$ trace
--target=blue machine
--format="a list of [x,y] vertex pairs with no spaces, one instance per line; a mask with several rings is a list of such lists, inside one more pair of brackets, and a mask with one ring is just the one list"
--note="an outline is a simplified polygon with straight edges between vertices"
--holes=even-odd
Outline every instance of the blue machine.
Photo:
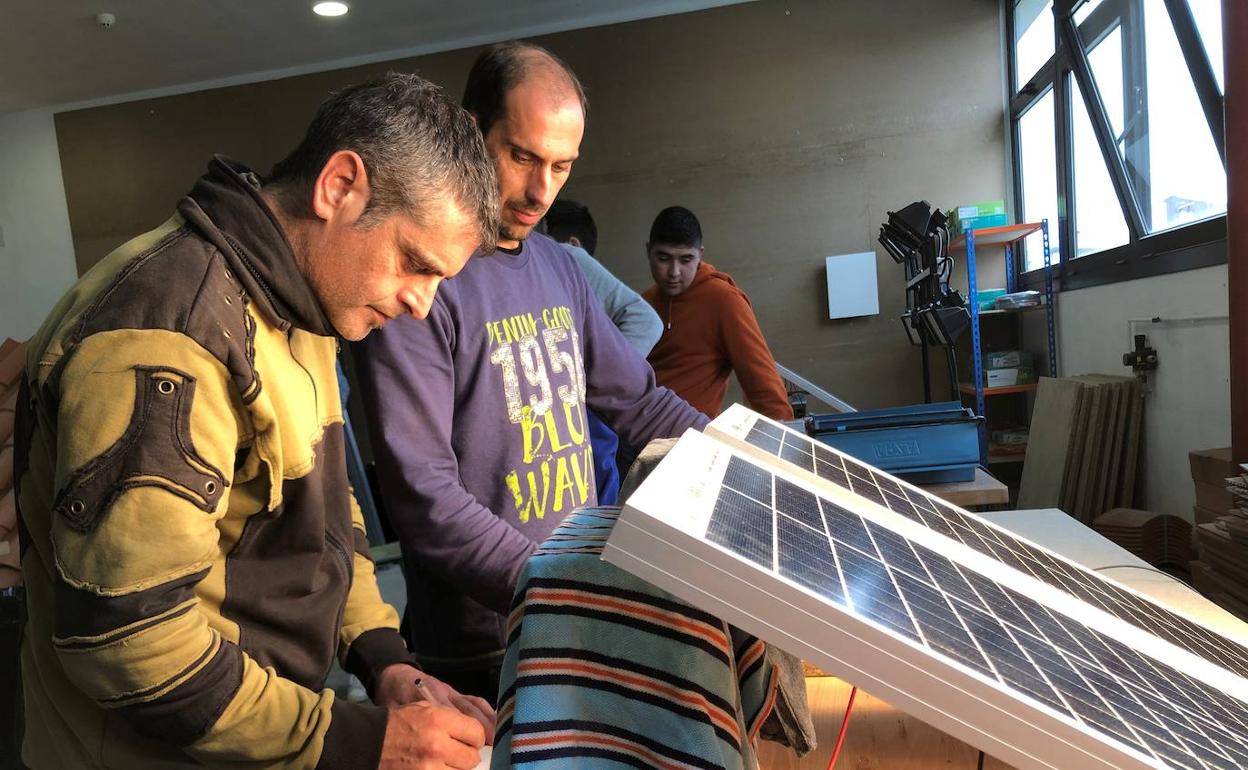
[[806,432],[825,444],[913,483],[936,483],[972,481],[980,458],[979,429],[983,419],[956,401],[951,401],[841,414],[813,415],[806,419]]

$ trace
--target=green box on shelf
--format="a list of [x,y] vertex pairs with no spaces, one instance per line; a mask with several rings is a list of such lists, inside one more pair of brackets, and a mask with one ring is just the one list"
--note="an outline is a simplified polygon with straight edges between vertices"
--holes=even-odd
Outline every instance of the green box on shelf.
[[982,363],[983,369],[988,370],[1000,369],[1033,368],[1033,354],[1029,352],[1016,350],[984,352]]
[[956,211],[961,232],[966,233],[968,230],[1002,226],[1009,224],[1009,220],[1004,200],[996,200],[959,206]]
[[988,289],[980,289],[975,294],[974,300],[977,304],[979,312],[982,312],[995,309],[997,298],[1005,295],[1007,291],[1003,288],[992,288]]
[[1036,381],[1035,371],[1028,360],[1018,367],[992,369],[984,371],[985,379],[985,386],[989,388],[1002,387],[1008,387],[1032,384]]
[[1031,384],[1035,382],[1034,372],[1030,370],[1018,369],[999,369],[986,372],[986,388],[1011,387]]

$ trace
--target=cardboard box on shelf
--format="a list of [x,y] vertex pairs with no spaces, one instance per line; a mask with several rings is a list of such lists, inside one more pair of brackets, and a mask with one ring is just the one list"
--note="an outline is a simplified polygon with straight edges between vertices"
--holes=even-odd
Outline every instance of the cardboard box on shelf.
[[1004,200],[997,200],[958,206],[956,210],[960,232],[964,233],[968,230],[1007,225],[1009,222]]
[[1193,505],[1194,520],[1197,525],[1214,522],[1225,513],[1212,510],[1197,505]]
[[983,354],[982,365],[985,370],[1027,368],[1032,368],[1034,357],[1031,352],[1016,350],[1006,350],[1002,351],[988,351]]
[[991,431],[991,438],[994,443],[1005,446],[1010,445],[1018,446],[1020,445],[1025,446],[1029,440],[1029,428],[1025,427],[1009,427],[995,429]]
[[986,387],[1004,387],[1031,384],[1036,381],[1034,369],[1028,366],[1015,368],[991,369],[985,371],[985,379]]
[[1189,461],[1193,480],[1214,484],[1224,485],[1225,479],[1240,474],[1240,469],[1232,460],[1230,447],[1189,451]]
[[1225,482],[1215,484],[1203,481],[1194,481],[1196,496],[1196,505],[1223,515],[1234,506],[1232,495],[1225,487]]

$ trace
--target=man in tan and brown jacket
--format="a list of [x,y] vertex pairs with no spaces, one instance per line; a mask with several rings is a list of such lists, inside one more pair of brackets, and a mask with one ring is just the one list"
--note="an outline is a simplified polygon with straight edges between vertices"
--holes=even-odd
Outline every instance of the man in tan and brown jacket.
[[[260,767],[474,767],[493,727],[491,708],[425,676],[434,703],[421,702],[418,671],[397,631],[397,613],[378,594],[360,513],[347,482],[335,361],[337,338],[358,339],[400,314],[424,318],[440,280],[457,274],[477,245],[492,242],[498,225],[497,185],[477,128],[439,89],[415,76],[394,74],[335,94],[322,104],[301,145],[266,178],[218,156],[165,224],[108,254],[65,295],[29,345],[17,416],[15,465],[29,616],[21,652],[27,722],[22,759],[31,768]],[[324,683],[335,658],[364,682],[376,706],[337,700]]]

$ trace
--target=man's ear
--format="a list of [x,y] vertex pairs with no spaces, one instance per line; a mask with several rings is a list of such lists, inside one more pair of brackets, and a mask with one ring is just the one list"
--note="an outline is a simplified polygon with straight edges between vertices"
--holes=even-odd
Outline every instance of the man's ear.
[[371,192],[366,168],[362,159],[355,151],[341,150],[332,154],[326,162],[316,180],[313,189],[312,210],[318,218],[327,222],[337,220],[354,225],[366,208]]

